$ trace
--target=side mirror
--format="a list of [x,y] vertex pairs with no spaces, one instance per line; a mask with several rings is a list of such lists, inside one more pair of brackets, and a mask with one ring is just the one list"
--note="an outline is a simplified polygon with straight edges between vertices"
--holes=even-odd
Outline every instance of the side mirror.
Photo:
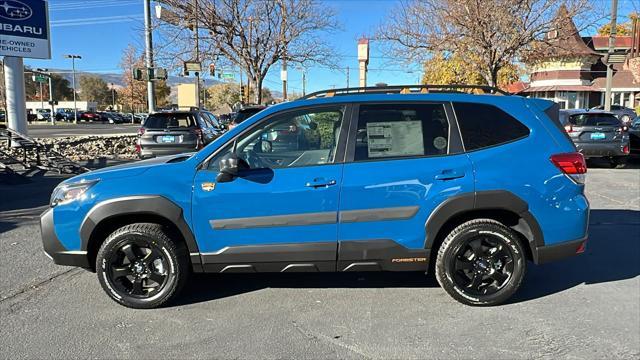
[[220,171],[216,179],[217,183],[221,183],[233,181],[237,177],[238,177],[241,171],[246,170],[250,168],[248,164],[244,159],[240,158],[235,153],[231,153],[223,158],[219,161]]

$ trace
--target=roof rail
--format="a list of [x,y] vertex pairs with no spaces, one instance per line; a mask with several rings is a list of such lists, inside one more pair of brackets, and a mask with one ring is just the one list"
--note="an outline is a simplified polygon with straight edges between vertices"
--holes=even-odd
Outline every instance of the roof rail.
[[301,100],[344,95],[373,94],[371,93],[386,94],[423,94],[431,92],[436,92],[440,93],[445,92],[472,93],[506,95],[512,95],[508,92],[500,89],[496,87],[480,85],[449,84],[451,85],[395,85],[389,86],[357,87],[331,89],[314,92],[298,99]]

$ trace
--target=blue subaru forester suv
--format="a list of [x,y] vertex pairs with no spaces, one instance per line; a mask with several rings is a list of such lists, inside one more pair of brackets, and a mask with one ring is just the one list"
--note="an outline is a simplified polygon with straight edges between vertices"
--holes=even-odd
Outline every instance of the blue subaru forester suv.
[[441,286],[455,299],[469,305],[496,305],[509,299],[521,285],[529,261],[539,264],[583,252],[586,244],[589,204],[584,195],[585,162],[558,121],[558,107],[550,101],[495,94],[465,94],[466,87],[410,86],[329,90],[265,109],[194,154],[163,157],[86,173],[64,181],[53,191],[50,208],[40,218],[45,252],[58,264],[83,267],[97,272],[98,279],[105,292],[118,303],[135,308],[153,308],[174,300],[192,272],[225,273],[383,271],[433,271]]

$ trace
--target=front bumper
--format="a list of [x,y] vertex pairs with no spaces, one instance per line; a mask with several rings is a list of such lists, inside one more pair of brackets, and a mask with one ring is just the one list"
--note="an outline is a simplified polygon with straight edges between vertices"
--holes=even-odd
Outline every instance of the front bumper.
[[586,247],[588,236],[583,237],[585,238],[546,246],[542,246],[535,248],[535,260],[536,264],[541,264],[555,261],[574,256],[583,253],[586,249]]
[[630,142],[626,141],[627,142],[617,142],[595,143],[581,143],[579,142],[575,144],[578,151],[582,153],[586,158],[608,157],[615,156],[627,156],[628,154],[623,151],[624,147],[628,147]]
[[68,251],[60,242],[55,233],[53,218],[53,208],[49,208],[40,216],[40,227],[44,250],[47,256],[49,256],[56,264],[61,265],[81,267],[86,268],[90,268],[89,260],[86,251]]

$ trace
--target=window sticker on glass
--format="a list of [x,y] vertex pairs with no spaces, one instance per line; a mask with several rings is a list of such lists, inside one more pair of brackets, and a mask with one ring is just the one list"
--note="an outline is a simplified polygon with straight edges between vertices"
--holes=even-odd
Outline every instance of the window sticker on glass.
[[396,122],[371,122],[367,123],[368,150],[368,155],[370,158],[415,155],[424,155],[424,150],[422,126],[422,121],[398,121]]

